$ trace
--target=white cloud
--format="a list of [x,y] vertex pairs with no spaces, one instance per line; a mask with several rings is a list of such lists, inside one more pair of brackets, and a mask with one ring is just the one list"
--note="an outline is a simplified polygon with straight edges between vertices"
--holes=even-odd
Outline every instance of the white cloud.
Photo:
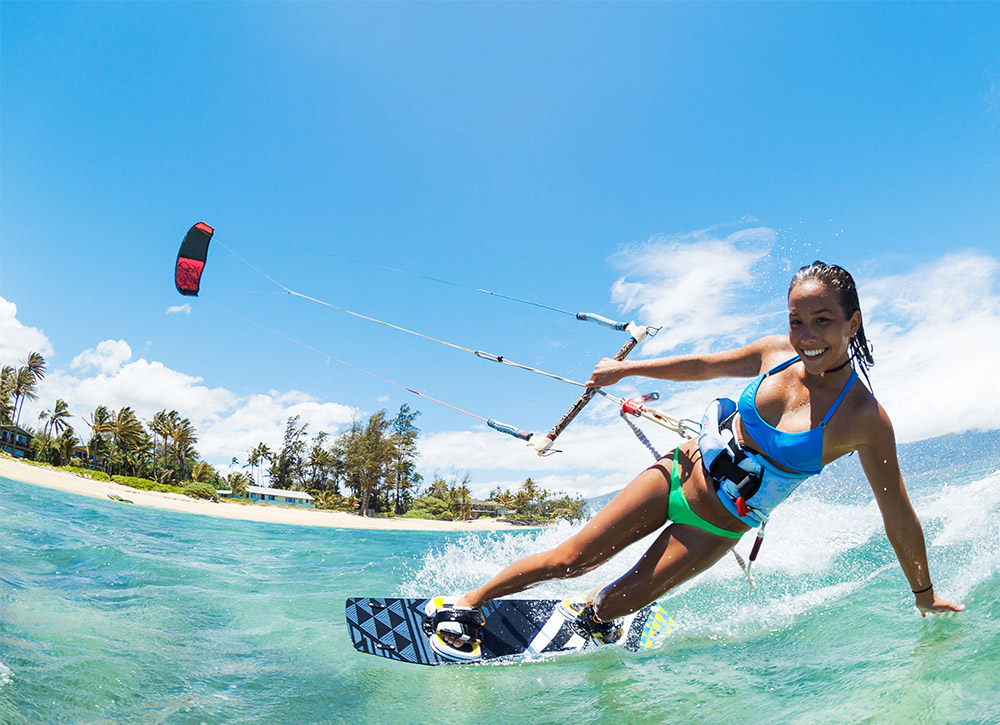
[[30,352],[38,352],[47,358],[53,351],[53,347],[43,331],[23,324],[17,318],[17,308],[16,304],[0,297],[0,365],[17,366],[18,362],[24,360]]
[[334,433],[346,426],[358,413],[354,408],[336,403],[323,403],[304,393],[297,391],[282,393],[272,390],[265,394],[256,394],[240,398],[222,415],[203,423],[198,430],[202,431],[198,448],[203,457],[209,460],[227,462],[234,456],[245,462],[248,451],[262,441],[273,449],[280,448],[287,419],[299,415],[299,424],[308,424],[310,436],[322,431]]
[[[129,405],[141,419],[148,419],[160,409],[176,410],[196,423],[215,419],[223,415],[236,404],[237,396],[224,388],[209,388],[201,384],[202,379],[173,370],[156,361],[149,361],[143,358],[122,364],[123,341],[107,341],[90,350],[74,358],[73,368],[82,371],[79,375],[59,370],[52,371],[39,386],[40,401],[62,398],[68,402],[72,410],[82,417],[101,404],[113,410]],[[103,357],[97,352],[103,345],[107,354]]]
[[95,374],[78,376],[61,371],[53,371],[39,386],[39,403],[46,401],[44,407],[58,398],[64,398],[80,421],[74,426],[81,437],[88,435],[83,419],[100,404],[114,410],[129,405],[141,419],[148,420],[159,410],[175,410],[191,420],[198,433],[197,449],[204,459],[214,463],[228,463],[233,456],[245,460],[248,451],[261,441],[273,448],[280,448],[287,418],[298,415],[301,423],[308,423],[310,436],[321,430],[335,432],[343,428],[357,413],[356,409],[337,403],[321,402],[301,391],[271,392],[240,396],[222,387],[205,387],[201,378],[172,370],[159,362],[140,359],[109,369],[121,358],[112,356],[102,358],[92,350],[80,355]]
[[89,349],[77,355],[71,362],[71,368],[85,370],[92,369],[108,375],[114,375],[132,356],[131,347],[123,340],[105,340],[98,344],[95,348]]
[[711,342],[724,340],[737,344],[749,339],[761,325],[761,319],[782,311],[777,305],[762,310],[747,306],[747,293],[760,283],[757,267],[766,257],[776,234],[766,227],[737,231],[722,239],[707,231],[655,238],[646,243],[628,247],[614,259],[626,274],[614,283],[611,290],[612,300],[622,305],[624,311],[638,310],[640,320],[647,324],[664,326],[659,335],[644,344],[643,354],[653,355],[684,346],[703,349]]
[[57,398],[65,400],[77,419],[72,422],[78,436],[85,439],[89,434],[84,420],[99,404],[115,410],[129,405],[140,419],[149,420],[158,410],[175,410],[192,421],[198,435],[197,449],[204,459],[217,464],[227,464],[234,456],[244,461],[249,450],[261,441],[274,449],[280,447],[287,418],[298,415],[301,423],[309,424],[309,435],[320,431],[335,432],[343,428],[359,412],[346,405],[320,401],[301,391],[274,391],[240,396],[225,388],[205,386],[201,378],[170,369],[160,362],[143,359],[131,360],[132,348],[123,340],[106,340],[76,356],[70,365],[71,371],[54,370],[39,384],[39,401],[25,406],[24,423],[32,424],[40,410],[50,407]]
[[873,342],[876,365],[871,372],[876,395],[890,415],[900,442],[918,440],[951,432],[996,429],[1000,397],[1000,378],[997,374],[1000,344],[1000,260],[982,254],[969,252],[949,255],[905,273],[859,282],[867,337]]
[[190,316],[191,312],[192,312],[190,304],[184,302],[184,304],[173,306],[168,307],[165,312],[166,315],[183,314]]

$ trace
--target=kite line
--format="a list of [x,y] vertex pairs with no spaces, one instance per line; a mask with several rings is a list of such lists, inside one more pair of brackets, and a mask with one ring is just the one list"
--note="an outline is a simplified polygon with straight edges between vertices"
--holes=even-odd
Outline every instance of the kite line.
[[[599,395],[620,405],[622,416],[644,444],[655,454],[655,450],[644,435],[626,418],[626,414],[644,418],[688,438],[697,432],[697,424],[692,421],[678,419],[645,405],[647,401],[658,399],[658,393],[634,399],[623,399],[581,382],[507,359],[502,356],[468,347],[372,317],[303,293],[286,286],[221,242],[216,242],[255,272],[289,295],[461,351],[470,353],[481,359],[510,366],[583,388],[583,394],[546,435],[534,434],[492,419],[488,419],[374,373],[302,342],[217,304],[222,309],[245,321],[313,352],[389,384],[484,422],[491,428],[525,441],[542,457],[556,451],[550,449],[554,441],[595,395]],[[390,270],[519,302],[573,316],[577,320],[592,322],[614,330],[628,332],[629,339],[614,356],[614,360],[622,360],[647,337],[655,335],[661,328],[638,325],[634,322],[617,322],[593,313],[578,313],[532,301],[444,280],[385,267]],[[192,227],[185,239],[178,257],[178,266],[197,267],[197,274],[188,278],[186,282],[177,281],[178,290],[183,294],[197,295],[208,246],[215,230],[206,224],[200,223]]]
[[[629,324],[625,322],[615,321],[594,313],[576,312],[552,305],[482,288],[467,284],[401,269],[373,262],[313,249],[313,252],[336,259],[344,260],[357,264],[374,267],[380,269],[449,286],[455,287],[544,309],[573,317],[579,321],[592,322],[617,331],[626,332]],[[659,331],[659,327],[649,327],[648,337],[653,337]]]

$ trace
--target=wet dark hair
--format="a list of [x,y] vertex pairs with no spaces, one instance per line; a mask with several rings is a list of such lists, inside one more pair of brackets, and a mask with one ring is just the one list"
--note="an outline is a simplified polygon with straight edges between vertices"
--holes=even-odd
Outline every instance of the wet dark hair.
[[[792,278],[788,292],[798,285],[808,281],[818,281],[837,291],[840,305],[846,317],[850,318],[856,310],[861,315],[860,305],[855,281],[849,272],[837,265],[830,265],[818,260],[799,269]],[[872,348],[865,335],[862,316],[862,321],[854,337],[850,340],[849,357],[860,370],[871,388],[871,382],[867,371],[874,366]]]

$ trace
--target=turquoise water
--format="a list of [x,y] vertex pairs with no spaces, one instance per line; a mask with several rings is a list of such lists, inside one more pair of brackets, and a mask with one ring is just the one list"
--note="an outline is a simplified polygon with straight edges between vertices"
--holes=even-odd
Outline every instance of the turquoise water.
[[[357,654],[351,647],[344,622],[344,598],[354,594],[415,596],[458,591],[493,574],[513,558],[552,546],[572,531],[568,528],[477,535],[344,530],[268,525],[181,514],[77,496],[0,478],[0,723],[73,722],[157,723],[472,722],[531,723],[600,722],[633,723],[746,721],[759,718],[788,723],[918,722],[1000,723],[1000,461],[991,458],[950,471],[908,476],[909,491],[926,531],[938,593],[969,605],[961,615],[922,619],[913,612],[909,591],[884,536],[872,497],[860,487],[796,494],[774,517],[757,569],[758,589],[750,592],[731,558],[661,601],[675,619],[676,631],[658,650],[636,655],[610,649],[516,665],[421,668]],[[619,574],[639,554],[636,549],[580,580],[543,585],[532,594],[563,597]]]

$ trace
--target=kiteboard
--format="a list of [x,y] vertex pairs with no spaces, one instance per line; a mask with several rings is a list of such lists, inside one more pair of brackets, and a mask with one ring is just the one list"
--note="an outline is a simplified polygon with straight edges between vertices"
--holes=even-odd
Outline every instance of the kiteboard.
[[[482,610],[485,621],[482,632],[480,661],[517,660],[530,659],[557,653],[580,651],[595,646],[586,638],[557,610],[561,600],[499,599],[486,604]],[[360,597],[346,599],[347,623],[352,642],[357,651],[402,662],[425,665],[460,664],[442,657],[431,649],[425,611],[429,599],[407,598],[375,598]],[[623,625],[625,634],[616,646],[633,652],[656,646],[673,628],[673,623],[658,604],[654,603],[625,618]]]

